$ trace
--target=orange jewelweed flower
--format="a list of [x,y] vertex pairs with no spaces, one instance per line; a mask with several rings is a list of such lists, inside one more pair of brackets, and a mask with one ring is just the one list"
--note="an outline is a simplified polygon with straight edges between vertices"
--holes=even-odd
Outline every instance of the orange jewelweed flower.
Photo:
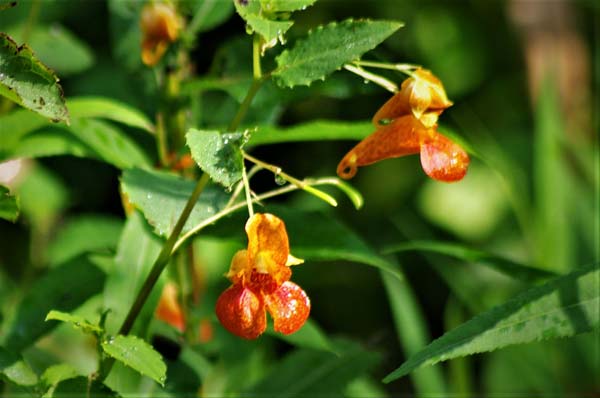
[[310,314],[310,300],[302,288],[290,281],[291,273],[290,266],[304,262],[290,255],[288,238],[284,222],[272,214],[256,214],[247,221],[245,228],[249,240],[247,250],[240,250],[233,257],[229,271],[226,275],[233,284],[221,294],[216,303],[216,315],[223,326],[233,334],[246,339],[255,339],[266,330],[266,312],[268,311],[273,319],[275,331],[285,334],[292,334],[302,327]]
[[162,58],[168,47],[169,43],[173,42],[178,38],[181,27],[181,21],[174,8],[171,4],[154,2],[145,5],[142,10],[140,22],[142,33],[142,50],[141,55],[143,63],[149,66],[153,66]]
[[181,332],[183,332],[185,328],[185,318],[181,307],[178,301],[177,292],[177,288],[173,282],[167,282],[164,287],[155,313],[157,318],[167,323],[176,328]]
[[400,90],[378,110],[372,120],[377,130],[364,139],[347,153],[337,167],[337,173],[341,178],[350,179],[355,175],[359,166],[365,166],[385,159],[420,153],[422,167],[428,176],[439,181],[452,182],[462,179],[466,173],[470,161],[466,152],[458,145],[437,131],[437,120],[440,114],[453,103],[448,100],[442,84],[430,71],[419,69],[402,83]]

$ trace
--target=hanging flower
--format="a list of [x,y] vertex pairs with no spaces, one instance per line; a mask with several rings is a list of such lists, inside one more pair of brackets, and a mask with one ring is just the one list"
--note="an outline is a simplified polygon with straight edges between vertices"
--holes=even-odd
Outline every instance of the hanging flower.
[[462,179],[466,173],[469,162],[468,154],[458,145],[437,131],[437,121],[440,114],[453,103],[448,100],[442,84],[430,71],[419,69],[401,84],[401,89],[377,111],[372,121],[377,130],[358,144],[346,154],[338,166],[337,174],[347,180],[355,175],[359,166],[365,166],[385,159],[420,153],[422,167],[428,176],[439,181],[452,182]]
[[266,312],[269,312],[274,321],[274,330],[286,334],[294,333],[305,323],[310,311],[310,300],[302,288],[290,281],[291,273],[290,266],[304,262],[290,255],[288,237],[283,221],[272,214],[256,214],[247,221],[245,228],[249,240],[247,250],[240,250],[233,257],[229,271],[226,275],[233,284],[221,294],[216,303],[216,314],[223,326],[232,333],[246,339],[255,339],[266,330]]
[[181,332],[183,332],[185,328],[185,318],[177,297],[177,288],[175,284],[171,282],[167,282],[164,287],[157,307],[155,313],[156,317],[166,323],[171,325],[176,328]]
[[141,55],[143,63],[149,66],[155,65],[162,57],[166,51],[169,44],[173,42],[178,38],[181,27],[181,21],[174,8],[171,4],[155,2],[144,5],[142,10],[140,24],[142,32],[142,50]]

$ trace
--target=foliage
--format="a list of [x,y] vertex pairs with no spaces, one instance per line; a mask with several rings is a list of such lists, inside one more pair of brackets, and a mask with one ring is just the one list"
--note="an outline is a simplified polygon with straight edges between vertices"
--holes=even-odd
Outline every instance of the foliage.
[[[177,0],[92,2],[73,8],[71,2],[28,1],[0,1],[0,391],[6,396],[69,397],[198,396],[320,396],[345,397],[593,394],[598,391],[600,314],[599,287],[598,139],[592,115],[591,78],[586,68],[591,29],[596,8],[584,2],[566,3],[557,15],[576,15],[581,27],[555,21],[534,3],[540,23],[532,36],[523,7],[496,2],[474,7],[454,2],[286,0]],[[531,51],[557,25],[569,40],[552,40],[568,61],[550,62],[545,51]]]

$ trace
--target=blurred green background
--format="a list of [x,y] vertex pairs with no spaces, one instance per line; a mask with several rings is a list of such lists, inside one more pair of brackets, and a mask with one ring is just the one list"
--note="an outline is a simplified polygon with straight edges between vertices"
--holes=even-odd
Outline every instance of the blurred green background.
[[[441,115],[440,130],[459,137],[477,151],[465,180],[451,185],[427,179],[416,156],[389,160],[361,169],[352,183],[364,195],[365,207],[357,212],[345,198],[335,210],[302,192],[274,201],[294,209],[321,210],[332,214],[377,249],[412,240],[439,240],[462,243],[559,273],[599,261],[599,145],[600,23],[597,1],[514,1],[322,0],[298,15],[287,39],[291,42],[315,25],[351,17],[401,20],[406,25],[364,59],[420,64],[440,77],[454,106]],[[119,192],[119,169],[97,161],[66,156],[21,161],[21,178],[14,185],[21,198],[22,216],[16,224],[0,221],[0,304],[6,319],[37,277],[64,256],[62,242],[67,233],[96,237],[95,248],[114,253],[124,218]],[[27,33],[23,25],[31,15],[32,1],[19,1],[18,6],[0,13],[0,30],[11,34],[20,44],[25,34],[37,55],[59,74],[66,96],[97,95],[121,100],[154,118],[158,102],[153,72],[141,64],[139,53],[140,32],[135,19],[141,4],[123,1],[45,0],[35,3],[37,24]],[[353,339],[378,356],[369,368],[369,376],[352,381],[345,396],[380,396],[416,393],[414,381],[407,377],[384,386],[378,381],[407,358],[406,347],[400,346],[387,294],[378,270],[350,262],[309,263],[295,269],[294,280],[306,290],[313,303],[311,317],[331,336]],[[519,346],[436,365],[445,375],[448,393],[489,395],[517,393],[540,396],[571,396],[598,393],[600,349],[596,334]],[[419,337],[427,342],[482,311],[507,300],[526,286],[490,269],[440,255],[412,251],[390,256],[406,274],[406,288],[413,291],[429,331]],[[336,72],[328,81],[292,91],[267,84],[256,99],[245,123],[249,125],[270,123],[287,126],[318,119],[367,121],[390,95],[382,89],[346,72]],[[191,57],[195,75],[223,79],[251,74],[251,43],[230,3],[223,1],[223,21],[199,33]],[[252,151],[255,156],[281,166],[293,176],[333,176],[338,161],[355,143],[347,141],[268,145]],[[231,379],[238,375],[249,386],[292,348],[268,335],[251,344],[221,336],[217,341],[229,347],[206,348],[207,355],[236,355],[242,365],[227,368]],[[225,239],[206,237],[197,242],[207,294],[199,313],[207,313],[226,282],[222,277],[232,253],[243,246]],[[230,121],[240,101],[231,91],[206,89],[189,94],[190,116],[195,127],[224,126]],[[29,350],[27,358],[39,367],[65,356],[86,367],[85,352],[58,353],[56,348],[70,331],[62,330]],[[253,178],[253,187],[260,192],[274,186],[272,174],[262,173]],[[152,155],[156,151],[150,138],[131,128],[128,133]],[[216,376],[205,391],[229,391]],[[267,51],[265,70],[272,64],[277,48]],[[404,75],[384,72],[385,76],[400,83]],[[196,1],[184,0],[181,7],[197,7]]]

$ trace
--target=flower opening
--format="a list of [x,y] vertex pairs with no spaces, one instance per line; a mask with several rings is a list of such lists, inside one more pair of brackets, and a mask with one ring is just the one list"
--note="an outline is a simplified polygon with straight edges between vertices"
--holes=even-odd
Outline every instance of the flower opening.
[[310,313],[310,300],[302,288],[290,281],[291,273],[290,266],[303,262],[290,255],[288,238],[283,221],[272,214],[256,214],[248,220],[245,227],[249,242],[247,250],[240,250],[233,257],[229,271],[226,276],[233,284],[221,294],[216,303],[216,314],[223,326],[232,333],[246,339],[255,339],[266,330],[266,312],[269,312],[274,321],[274,330],[286,334],[294,333],[304,324]]
[[402,83],[401,90],[392,97],[377,111],[372,120],[376,131],[364,139],[347,153],[338,165],[337,174],[344,179],[352,178],[356,173],[358,167],[368,165],[385,159],[420,153],[422,166],[427,175],[439,181],[452,182],[462,179],[466,173],[469,163],[469,157],[461,147],[437,131],[437,121],[440,114],[453,104],[447,97],[441,81],[428,70],[418,69]]

